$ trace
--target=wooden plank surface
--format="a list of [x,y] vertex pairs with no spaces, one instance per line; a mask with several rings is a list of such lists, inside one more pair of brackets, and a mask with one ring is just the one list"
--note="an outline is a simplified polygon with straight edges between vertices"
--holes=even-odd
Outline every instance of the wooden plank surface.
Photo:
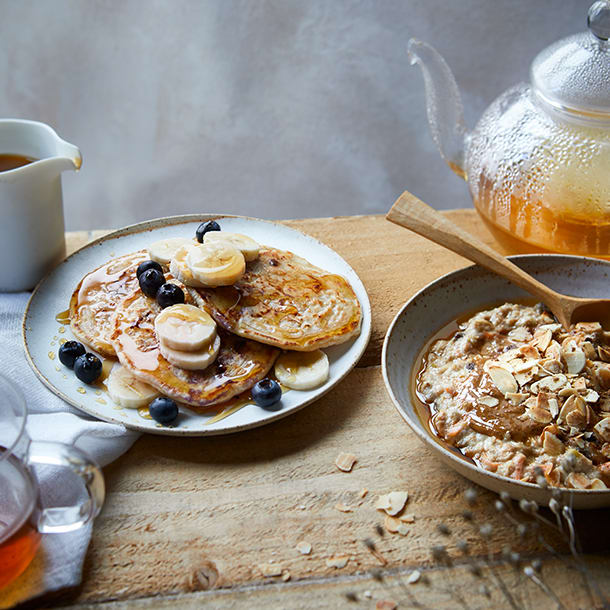
[[[257,607],[273,608],[374,607],[378,600],[394,600],[402,608],[506,607],[551,608],[556,593],[567,608],[590,607],[596,604],[572,562],[562,557],[568,551],[563,537],[542,529],[551,549],[540,543],[536,529],[520,538],[515,524],[494,506],[495,495],[481,490],[474,506],[468,506],[463,495],[470,484],[439,462],[405,425],[387,398],[379,366],[380,350],[386,328],[398,309],[415,291],[441,275],[468,262],[377,216],[289,221],[285,223],[315,236],[334,248],[354,267],[368,290],[373,308],[373,339],[357,369],[327,396],[291,417],[262,428],[228,436],[197,439],[143,436],[126,455],[105,469],[108,496],[105,507],[96,522],[80,589],[56,601],[80,607],[198,606],[204,603],[216,608]],[[416,517],[405,536],[384,531],[382,514],[373,507],[378,494],[407,489],[410,495],[408,511]],[[589,551],[606,551],[610,521],[602,511],[584,513],[577,519],[582,540]],[[473,211],[457,210],[445,213],[457,224],[496,245]],[[607,556],[588,556],[591,579],[610,595],[610,561]],[[333,461],[341,451],[354,453],[358,460],[351,473],[339,472]],[[536,558],[543,560],[538,584],[524,576],[522,568]],[[86,243],[92,234],[69,234],[70,249]],[[344,568],[328,567],[327,560],[340,555],[348,559]],[[287,581],[262,574],[270,567],[280,567]],[[303,555],[295,547],[300,540],[311,543],[311,554]],[[414,569],[421,570],[423,578],[416,585],[406,582]],[[446,547],[448,556],[436,557],[439,544]],[[489,525],[489,539],[478,531],[483,524]],[[518,568],[505,560],[510,549]],[[464,519],[464,510],[472,510],[473,520]],[[351,510],[342,513],[337,503]]]

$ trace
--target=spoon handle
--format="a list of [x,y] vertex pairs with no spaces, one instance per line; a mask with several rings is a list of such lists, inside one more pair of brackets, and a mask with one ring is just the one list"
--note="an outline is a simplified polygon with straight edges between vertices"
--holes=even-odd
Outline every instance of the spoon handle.
[[514,264],[485,244],[481,242],[449,221],[441,214],[407,191],[405,191],[396,201],[386,216],[387,220],[409,229],[422,236],[504,277],[532,294],[553,309],[559,295],[549,288],[526,273]]

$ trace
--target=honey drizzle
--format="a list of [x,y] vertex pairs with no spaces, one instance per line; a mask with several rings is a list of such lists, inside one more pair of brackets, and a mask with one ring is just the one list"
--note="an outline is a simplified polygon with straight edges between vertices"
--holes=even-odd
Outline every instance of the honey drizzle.
[[[55,320],[59,323],[63,325],[69,325],[70,323],[70,313],[69,309],[68,309],[59,313],[55,316]],[[63,333],[63,330],[58,331]]]

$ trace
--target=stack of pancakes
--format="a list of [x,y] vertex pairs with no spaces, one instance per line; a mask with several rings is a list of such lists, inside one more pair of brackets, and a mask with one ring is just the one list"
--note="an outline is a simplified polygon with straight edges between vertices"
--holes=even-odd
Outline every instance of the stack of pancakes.
[[326,272],[290,252],[262,246],[257,259],[249,263],[242,278],[231,286],[211,288],[187,288],[166,272],[166,279],[180,285],[188,302],[206,310],[217,322],[221,345],[217,360],[204,370],[186,370],[171,364],[161,355],[153,321],[161,309],[154,299],[146,297],[140,289],[136,273],[138,265],[148,258],[146,251],[135,252],[111,260],[83,278],[72,295],[70,306],[70,326],[76,337],[106,358],[116,358],[137,378],[151,385],[167,396],[192,407],[205,407],[224,402],[248,390],[268,373],[282,349],[307,352],[345,342],[359,333],[361,318],[360,304],[351,286],[343,277]]

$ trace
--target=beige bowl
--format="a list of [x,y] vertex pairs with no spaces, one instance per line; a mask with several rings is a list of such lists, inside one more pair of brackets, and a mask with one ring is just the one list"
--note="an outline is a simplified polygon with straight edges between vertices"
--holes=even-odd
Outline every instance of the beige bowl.
[[[461,458],[435,440],[419,418],[412,402],[409,388],[411,372],[417,357],[427,340],[445,324],[469,311],[531,296],[526,292],[493,273],[475,265],[446,275],[426,286],[405,304],[391,323],[385,338],[382,355],[382,370],[387,390],[398,411],[412,429],[444,462],[475,483],[497,492],[506,491],[512,498],[534,500],[540,504],[547,504],[551,496],[551,492],[536,485],[518,481],[486,471]],[[610,290],[610,262],[575,256],[543,254],[509,257],[520,267],[555,290],[582,297],[607,297]],[[567,490],[562,490],[565,502],[572,504],[574,508],[597,508],[610,506],[610,490]]]

